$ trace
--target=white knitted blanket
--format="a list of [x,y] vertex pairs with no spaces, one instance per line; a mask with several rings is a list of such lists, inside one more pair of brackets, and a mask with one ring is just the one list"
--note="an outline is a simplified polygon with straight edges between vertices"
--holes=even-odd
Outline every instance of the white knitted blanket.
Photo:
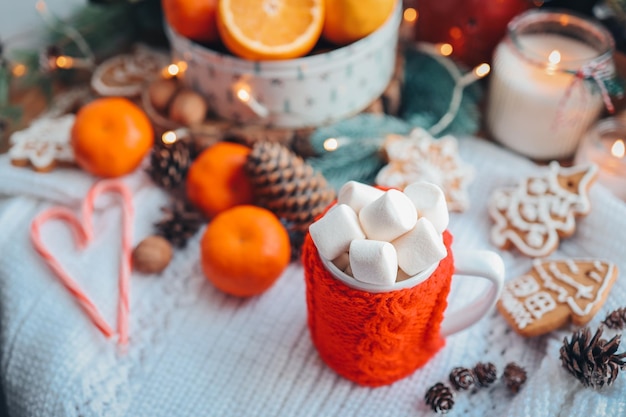
[[[613,385],[600,391],[586,389],[560,366],[558,351],[564,337],[571,335],[572,327],[529,340],[515,334],[495,311],[469,330],[448,338],[446,346],[423,368],[393,385],[373,389],[360,387],[338,376],[321,361],[308,335],[302,265],[293,263],[275,285],[261,296],[244,300],[224,295],[205,280],[199,266],[198,234],[183,251],[178,251],[169,267],[159,276],[132,275],[130,343],[127,353],[118,353],[115,343],[104,339],[34,251],[28,238],[29,223],[43,208],[60,203],[76,208],[95,179],[77,170],[60,169],[46,175],[11,166],[6,155],[0,157],[0,228],[5,239],[0,240],[0,372],[11,417],[90,416],[296,416],[300,417],[341,416],[422,416],[435,415],[422,401],[428,388],[438,381],[446,382],[451,369],[456,366],[472,367],[478,362],[493,362],[500,372],[512,360],[525,367],[530,378],[519,394],[511,396],[501,382],[472,393],[458,393],[451,415],[484,416],[626,416],[626,375],[620,375]],[[534,164],[485,141],[472,138],[459,139],[461,157],[476,168],[476,177],[469,189],[471,209],[451,215],[450,227],[456,248],[495,249],[487,237],[491,224],[485,204],[494,187],[513,184],[538,168]],[[103,200],[95,216],[96,241],[84,252],[76,252],[65,229],[49,223],[45,237],[74,277],[90,292],[109,322],[114,322],[117,296],[117,273],[121,211]],[[597,183],[591,190],[592,212],[578,222],[576,234],[563,242],[554,257],[598,257],[616,263],[621,273],[606,303],[590,324],[594,329],[607,312],[626,305],[626,245],[626,206]],[[141,171],[124,179],[133,190],[136,213],[134,244],[150,233],[165,201],[165,194],[149,182]],[[500,252],[507,266],[507,280],[524,273],[531,268],[531,260],[515,252]],[[454,286],[449,301],[460,305],[476,287],[469,281]]]

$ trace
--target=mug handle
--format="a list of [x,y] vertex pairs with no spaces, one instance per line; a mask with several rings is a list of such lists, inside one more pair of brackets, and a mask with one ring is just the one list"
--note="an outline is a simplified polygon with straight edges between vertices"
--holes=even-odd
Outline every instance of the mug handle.
[[476,277],[489,280],[493,284],[486,288],[485,292],[467,305],[457,310],[445,315],[444,319],[441,325],[441,336],[446,337],[463,330],[471,326],[477,322],[487,314],[495,304],[501,293],[504,283],[505,270],[502,258],[494,252],[485,250],[472,250],[470,251],[459,251],[454,253],[455,267],[455,275],[469,277]]

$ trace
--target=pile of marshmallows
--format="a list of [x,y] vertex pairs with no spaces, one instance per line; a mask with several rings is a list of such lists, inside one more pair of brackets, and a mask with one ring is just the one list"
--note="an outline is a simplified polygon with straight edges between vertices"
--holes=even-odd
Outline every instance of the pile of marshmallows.
[[403,192],[396,189],[386,191],[354,181],[349,181],[339,190],[337,202],[326,214],[310,226],[309,231],[321,257],[333,263],[336,267],[357,280],[369,284],[387,286],[414,276],[436,264],[448,254],[441,235],[448,226],[449,216],[444,193],[437,185],[422,181],[409,184]]

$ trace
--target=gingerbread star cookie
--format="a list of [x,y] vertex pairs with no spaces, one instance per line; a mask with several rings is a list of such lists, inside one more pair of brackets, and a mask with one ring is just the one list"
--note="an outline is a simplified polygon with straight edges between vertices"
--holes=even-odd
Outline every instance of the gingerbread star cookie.
[[450,135],[437,139],[433,138],[427,131],[421,128],[415,128],[408,136],[390,135],[385,139],[382,147],[389,163],[378,172],[376,179],[376,183],[381,186],[403,189],[409,184],[422,180],[438,185],[444,192],[449,211],[465,211],[469,206],[469,197],[467,193],[467,187],[474,177],[474,171],[472,167],[461,160],[458,153],[458,144],[456,138]]
[[575,232],[576,218],[588,214],[591,208],[588,192],[597,175],[597,166],[593,165],[577,166],[565,168],[553,161],[543,175],[527,178],[515,188],[501,188],[494,191],[488,204],[489,214],[495,223],[491,230],[491,240],[502,249],[507,249],[513,246],[526,256],[533,257],[546,257],[557,249],[561,238],[569,237]]
[[26,129],[13,133],[9,140],[10,147],[8,153],[12,164],[16,166],[31,166],[35,170],[41,172],[48,172],[58,165],[70,165],[74,163],[74,153],[70,143],[70,133],[75,117],[72,113],[56,118],[43,117],[36,120]]
[[533,263],[533,268],[529,272],[506,283],[497,305],[498,310],[518,334],[529,337],[541,335],[557,329],[570,321],[579,327],[587,324],[600,309],[617,277],[619,269],[613,264],[605,261],[572,259],[543,261],[536,259]]

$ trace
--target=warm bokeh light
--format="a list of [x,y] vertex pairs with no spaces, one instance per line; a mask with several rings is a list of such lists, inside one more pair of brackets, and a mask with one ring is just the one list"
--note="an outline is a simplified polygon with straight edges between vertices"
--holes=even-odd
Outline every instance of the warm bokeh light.
[[178,140],[178,138],[175,132],[173,131],[167,131],[162,134],[162,142],[165,144],[172,144]]
[[626,149],[624,141],[625,140],[619,139],[614,142],[614,143],[611,148],[611,154],[616,157],[618,158],[622,158],[624,157],[626,153]]
[[23,64],[16,64],[12,69],[12,73],[14,77],[20,77],[26,74],[26,66]]
[[58,56],[55,60],[55,63],[58,68],[66,69],[74,67],[73,66],[73,58],[66,56],[60,55],[62,56]]
[[35,5],[37,11],[40,12],[42,12],[46,10],[46,5],[44,1],[43,0],[39,0],[38,2],[37,0],[36,7]]
[[335,138],[329,138],[324,141],[323,146],[325,150],[330,152],[333,151],[337,150],[339,143],[338,145],[338,140]]
[[410,7],[406,9],[405,8],[403,15],[404,20],[407,22],[411,23],[416,21],[418,17],[418,13],[416,9]]
[[245,103],[249,101],[251,97],[250,98],[250,93],[244,88],[239,88],[236,94],[239,99],[240,100]]
[[167,72],[170,76],[174,77],[174,76],[178,75],[178,74],[180,70],[177,64],[171,64],[167,66]]
[[443,43],[438,45],[439,52],[444,56],[449,56],[452,54],[453,50],[453,46],[447,43]]
[[180,73],[184,73],[187,70],[188,66],[187,62],[185,61],[178,61],[176,65],[177,66]]
[[486,63],[482,63],[474,69],[474,71],[475,75],[481,78],[489,74],[490,70],[490,65]]

